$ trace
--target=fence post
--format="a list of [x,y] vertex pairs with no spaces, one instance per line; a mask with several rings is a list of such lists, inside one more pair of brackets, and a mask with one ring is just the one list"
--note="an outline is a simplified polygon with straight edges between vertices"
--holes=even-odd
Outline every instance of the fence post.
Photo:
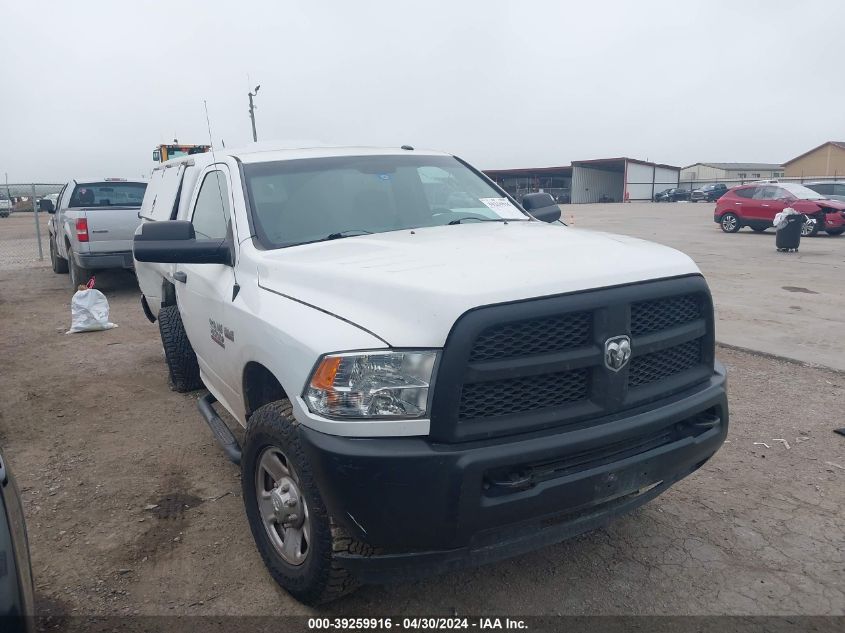
[[35,184],[32,184],[32,195],[33,215],[35,223],[35,229],[38,248],[39,260],[43,260],[43,250],[41,240],[40,225],[38,211],[38,207],[36,201],[36,188]]

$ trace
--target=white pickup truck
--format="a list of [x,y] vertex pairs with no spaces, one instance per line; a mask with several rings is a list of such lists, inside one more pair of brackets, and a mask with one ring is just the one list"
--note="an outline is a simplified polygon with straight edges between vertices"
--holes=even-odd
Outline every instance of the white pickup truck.
[[141,221],[138,214],[146,187],[146,181],[119,178],[79,179],[68,182],[62,189],[55,204],[47,197],[40,202],[41,209],[52,215],[48,226],[50,255],[53,271],[58,274],[70,273],[71,284],[73,288],[87,281],[92,271],[100,269],[119,268],[132,268],[133,262],[131,248],[133,235]]
[[[518,555],[589,530],[652,499],[705,463],[720,447],[729,428],[725,370],[715,359],[713,305],[708,287],[695,264],[681,252],[636,239],[570,228],[560,222],[560,209],[545,192],[525,196],[521,206],[476,169],[452,155],[404,148],[229,149],[170,161],[153,174],[134,243],[135,264],[149,320],[158,319],[171,377],[177,390],[208,389],[198,408],[227,455],[241,467],[245,510],[258,549],[275,580],[300,601],[312,604],[335,598],[361,582],[380,582]],[[246,429],[243,446],[213,408],[217,401]]]

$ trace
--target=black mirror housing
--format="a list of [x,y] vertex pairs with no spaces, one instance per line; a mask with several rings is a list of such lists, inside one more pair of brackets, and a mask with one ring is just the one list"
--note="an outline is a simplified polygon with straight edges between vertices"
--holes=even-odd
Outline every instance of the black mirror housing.
[[136,234],[133,241],[133,253],[136,260],[141,262],[196,264],[216,264],[233,265],[231,242],[226,239],[197,239],[191,221],[172,221],[149,222],[142,225],[140,233]]
[[50,214],[55,213],[55,208],[52,200],[44,198],[38,201],[39,211],[46,212]]
[[559,220],[561,216],[561,211],[551,195],[547,193],[533,193],[524,195],[522,202],[522,206],[530,215],[539,220],[549,223],[554,222]]

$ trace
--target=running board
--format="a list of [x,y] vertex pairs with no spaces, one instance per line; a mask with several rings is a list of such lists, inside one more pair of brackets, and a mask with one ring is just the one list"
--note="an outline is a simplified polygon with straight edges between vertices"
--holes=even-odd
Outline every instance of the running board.
[[241,448],[238,441],[232,432],[222,419],[217,414],[212,405],[218,400],[210,393],[209,393],[198,399],[197,404],[199,410],[227,457],[236,465],[240,465],[242,453]]

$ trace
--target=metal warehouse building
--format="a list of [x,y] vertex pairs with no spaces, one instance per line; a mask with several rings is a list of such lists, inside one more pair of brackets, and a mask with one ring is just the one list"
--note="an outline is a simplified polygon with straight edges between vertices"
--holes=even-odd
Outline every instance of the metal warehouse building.
[[620,202],[626,200],[652,200],[656,193],[679,185],[681,167],[655,163],[625,157],[615,158],[573,161],[570,167],[528,168],[484,171],[488,176],[517,198],[529,192],[544,191],[550,193],[560,202],[584,203],[605,202]]
[[678,186],[681,168],[623,157],[621,158],[573,161],[572,190],[571,197],[572,203],[609,202],[617,202],[627,200],[652,200],[657,192]]

